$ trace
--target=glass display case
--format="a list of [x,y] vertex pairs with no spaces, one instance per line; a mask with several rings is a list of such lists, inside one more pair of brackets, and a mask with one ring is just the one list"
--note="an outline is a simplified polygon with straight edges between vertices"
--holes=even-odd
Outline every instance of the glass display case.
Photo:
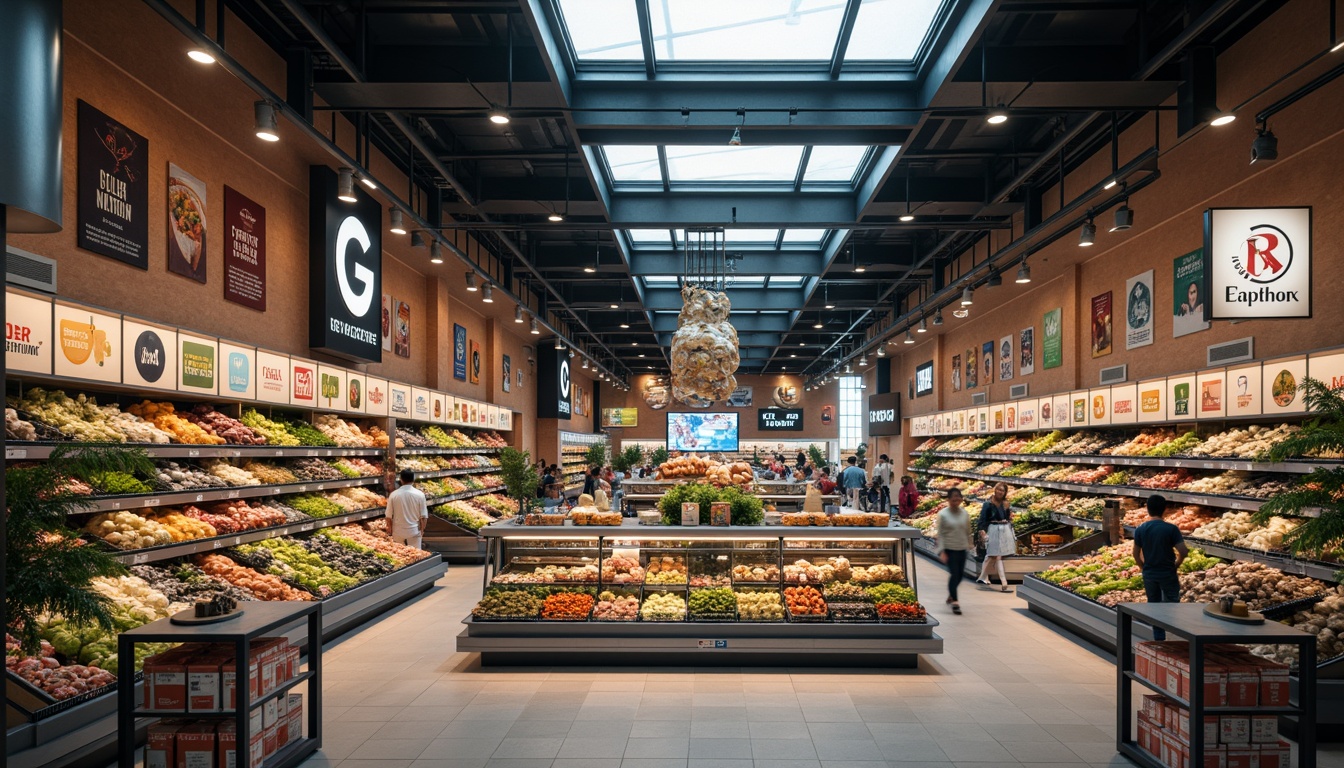
[[[920,654],[942,652],[942,640],[933,631],[937,624],[918,603],[912,550],[920,531],[906,526],[838,529],[800,526],[643,526],[631,522],[618,526],[526,526],[505,520],[482,529],[488,552],[481,601],[466,619],[456,649],[481,654],[482,664],[596,664],[681,663],[701,665],[792,664],[862,666],[913,666]],[[592,611],[586,621],[573,618],[573,606],[586,601],[577,594],[592,595]]]

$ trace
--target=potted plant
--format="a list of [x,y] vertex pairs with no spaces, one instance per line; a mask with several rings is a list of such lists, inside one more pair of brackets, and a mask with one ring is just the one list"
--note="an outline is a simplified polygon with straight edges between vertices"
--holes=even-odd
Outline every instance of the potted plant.
[[807,451],[810,460],[818,474],[826,465],[826,458],[820,448],[814,444],[809,444]]
[[518,501],[518,513],[520,517],[527,514],[536,498],[540,477],[535,466],[531,462],[529,452],[506,447],[499,451],[500,475],[506,485],[507,493]]
[[668,461],[669,455],[667,449],[663,446],[659,446],[651,452],[649,460],[652,465],[656,468],[660,465]]
[[613,454],[612,463],[613,469],[622,473],[627,473],[634,467],[639,466],[643,460],[643,449],[638,445],[630,445],[618,453]]
[[595,442],[588,447],[585,453],[586,470],[594,466],[599,467],[605,466],[607,458],[607,446],[605,442]]

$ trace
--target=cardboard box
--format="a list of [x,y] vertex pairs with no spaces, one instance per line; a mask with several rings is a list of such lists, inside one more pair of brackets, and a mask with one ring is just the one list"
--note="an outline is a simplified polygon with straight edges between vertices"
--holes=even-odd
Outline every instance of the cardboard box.
[[1259,745],[1258,768],[1290,768],[1291,762],[1291,747],[1287,742],[1279,741],[1274,744]]
[[1279,743],[1279,734],[1277,729],[1278,717],[1273,715],[1255,715],[1250,718],[1251,732],[1251,743],[1274,744]]
[[301,694],[288,694],[287,713],[288,722],[287,743],[291,743],[303,739],[303,703]]
[[268,726],[263,726],[263,753],[268,758],[277,751],[280,745],[278,741],[278,730],[276,722]]
[[[262,704],[263,722],[263,728],[271,728],[278,722],[278,699],[271,699]],[[1249,737],[1249,721],[1247,727]]]
[[[1190,740],[1190,717],[1188,711],[1172,702],[1167,708],[1174,726],[1173,730],[1186,741]],[[1224,742],[1220,739],[1220,718],[1215,715],[1206,715],[1204,719],[1203,734],[1203,744],[1207,747],[1212,747]]]
[[249,753],[251,766],[260,766],[267,756],[264,750],[264,743],[261,712],[254,709],[249,718]]
[[176,768],[214,768],[217,743],[214,723],[195,723],[182,726],[176,733]]
[[1259,768],[1259,749],[1254,747],[1228,746],[1226,752],[1225,768]]
[[288,662],[287,666],[286,679],[292,679],[301,673],[301,652],[299,646],[287,645],[287,658]]
[[1144,711],[1140,711],[1137,720],[1137,742],[1142,749],[1156,756],[1160,751],[1160,746],[1157,742],[1158,736],[1161,730]]
[[1270,707],[1284,707],[1289,706],[1289,670],[1287,666],[1272,663],[1262,659],[1264,663],[1259,667],[1260,686],[1259,705]]
[[1163,722],[1162,712],[1164,708],[1165,697],[1158,694],[1147,694],[1142,697],[1141,708],[1141,713],[1147,716],[1150,721]]
[[222,661],[217,655],[198,655],[187,662],[186,667],[188,699],[187,710],[193,713],[211,713],[221,711],[221,685],[220,668]]
[[[1252,707],[1259,705],[1260,671],[1258,665],[1251,661],[1235,657],[1220,657],[1226,668],[1226,706],[1245,707]],[[1208,703],[1206,698],[1206,706],[1214,706]]]
[[1224,715],[1219,719],[1218,740],[1223,744],[1240,746],[1249,744],[1251,740],[1251,717],[1242,715]]
[[237,741],[236,724],[230,721],[220,722],[217,731],[217,768],[237,768],[237,754],[236,747]]
[[175,720],[162,720],[149,726],[145,751],[145,768],[176,768],[176,740],[177,732],[183,723]]
[[143,666],[145,678],[144,689],[144,704],[146,709],[156,711],[187,712],[187,673],[186,668],[187,656],[190,650],[188,646],[179,647],[146,659]]

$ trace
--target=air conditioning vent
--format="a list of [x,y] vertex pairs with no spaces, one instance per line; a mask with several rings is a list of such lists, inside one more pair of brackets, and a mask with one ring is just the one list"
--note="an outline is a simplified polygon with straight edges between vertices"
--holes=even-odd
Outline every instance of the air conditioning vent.
[[39,256],[11,246],[6,246],[6,281],[11,284],[55,294],[57,288],[57,264],[55,260]]
[[1253,359],[1253,336],[1208,346],[1207,351],[1207,365],[1211,366],[1243,361]]
[[1010,398],[1017,399],[1023,398],[1028,396],[1028,385],[1024,383],[1023,384],[1011,385],[1009,394]]
[[984,392],[977,393],[972,393],[971,400],[973,405],[986,405],[988,400],[988,395]]
[[1100,384],[1105,385],[1116,384],[1124,382],[1127,378],[1127,365],[1123,364],[1121,365],[1104,368],[1100,371]]

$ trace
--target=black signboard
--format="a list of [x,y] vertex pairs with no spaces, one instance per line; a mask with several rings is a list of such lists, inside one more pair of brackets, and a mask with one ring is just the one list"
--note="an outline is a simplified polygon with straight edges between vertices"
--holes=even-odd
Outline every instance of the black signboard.
[[803,421],[803,411],[799,409],[772,409],[758,409],[758,431],[800,431],[804,430]]
[[914,387],[914,397],[920,397],[925,396],[933,393],[934,385],[934,365],[932,360],[925,363],[918,365],[915,372]]
[[337,174],[325,166],[311,166],[310,171],[310,324],[309,343],[312,348],[350,359],[381,362],[381,208],[378,202],[356,190],[357,203],[338,200]]
[[569,353],[565,350],[556,350],[544,347],[538,350],[538,418],[554,418],[568,421],[572,414],[572,385]]
[[148,270],[148,140],[84,101],[79,99],[77,116],[78,188],[77,193],[78,247]]
[[895,435],[901,434],[901,416],[900,393],[873,394],[869,397],[867,415],[867,435],[872,436]]

